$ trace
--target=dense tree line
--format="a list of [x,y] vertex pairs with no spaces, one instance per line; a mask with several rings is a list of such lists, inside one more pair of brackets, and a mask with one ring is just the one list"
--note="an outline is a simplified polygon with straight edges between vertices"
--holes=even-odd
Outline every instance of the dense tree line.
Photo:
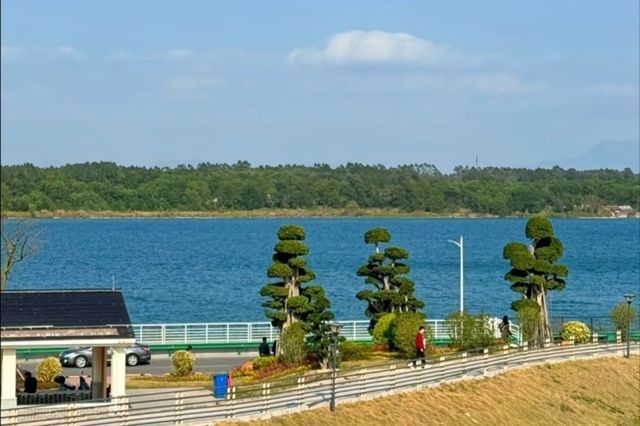
[[109,162],[98,162],[42,168],[30,164],[1,166],[1,193],[3,210],[14,211],[62,210],[119,211],[217,211],[294,208],[337,208],[355,211],[360,208],[396,209],[403,212],[427,212],[438,213],[465,212],[500,215],[541,212],[601,214],[604,205],[630,205],[638,210],[640,186],[639,176],[628,169],[624,171],[608,170],[580,171],[556,167],[551,169],[534,169],[457,167],[452,174],[443,174],[433,165],[419,164],[390,167],[352,163],[335,167],[324,164],[310,166],[288,165],[254,167],[244,161],[232,165],[203,163],[196,166],[182,165],[172,168],[122,166]]

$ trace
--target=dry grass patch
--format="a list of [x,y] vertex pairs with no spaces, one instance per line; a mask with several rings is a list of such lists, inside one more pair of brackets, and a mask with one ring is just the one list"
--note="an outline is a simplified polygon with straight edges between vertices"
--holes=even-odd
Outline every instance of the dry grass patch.
[[338,405],[336,413],[331,413],[325,408],[274,418],[266,421],[231,423],[235,425],[278,425],[285,426],[310,425],[389,426],[424,425],[640,425],[640,357],[628,358],[611,358],[550,364],[520,370],[486,379],[461,382],[423,391],[408,393],[356,403]]

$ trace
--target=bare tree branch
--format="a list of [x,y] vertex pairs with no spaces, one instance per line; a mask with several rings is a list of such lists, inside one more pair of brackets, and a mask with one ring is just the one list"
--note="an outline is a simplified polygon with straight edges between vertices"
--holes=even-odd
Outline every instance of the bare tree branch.
[[10,275],[16,265],[34,255],[38,252],[44,239],[44,230],[39,226],[30,220],[19,220],[11,222],[3,215],[0,221],[0,237],[1,247],[0,254],[1,258],[0,273],[0,287],[3,291],[7,286]]

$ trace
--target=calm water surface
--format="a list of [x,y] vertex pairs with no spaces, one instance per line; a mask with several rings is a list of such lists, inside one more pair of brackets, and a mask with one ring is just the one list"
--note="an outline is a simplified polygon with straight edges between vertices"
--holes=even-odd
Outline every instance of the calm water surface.
[[[331,299],[337,319],[364,319],[365,304],[355,299],[355,294],[366,286],[355,273],[373,250],[363,242],[364,231],[375,226],[387,227],[393,235],[392,242],[409,250],[410,277],[416,282],[417,295],[426,302],[427,317],[440,318],[459,307],[459,249],[446,240],[457,240],[463,234],[465,245],[465,309],[475,312],[484,311],[493,315],[509,314],[510,303],[517,297],[503,278],[510,266],[502,257],[502,249],[508,241],[524,241],[525,219],[338,219],[81,219],[40,221],[46,229],[46,241],[38,255],[17,266],[9,288],[64,288],[111,287],[113,278],[116,287],[123,288],[133,323],[265,321],[259,290],[268,281],[265,272],[270,263],[279,225],[293,223],[301,225],[307,230],[308,260]],[[570,268],[567,289],[550,295],[551,314],[557,316],[603,316],[628,293],[640,294],[640,220],[552,220],[557,235],[565,244],[565,256],[560,260]]]

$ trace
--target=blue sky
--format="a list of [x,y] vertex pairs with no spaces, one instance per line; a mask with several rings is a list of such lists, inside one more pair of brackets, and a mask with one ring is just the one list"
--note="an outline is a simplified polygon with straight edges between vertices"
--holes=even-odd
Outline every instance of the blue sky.
[[[581,157],[603,141],[639,143],[639,1],[631,0],[466,1],[277,1],[24,1],[2,2],[1,156],[3,164],[55,165],[88,161],[109,161],[146,166],[247,161],[253,164],[343,164],[347,162],[382,164],[432,163],[445,173],[457,165],[487,165],[532,167],[558,159]],[[629,166],[637,169],[638,159],[631,158]]]

